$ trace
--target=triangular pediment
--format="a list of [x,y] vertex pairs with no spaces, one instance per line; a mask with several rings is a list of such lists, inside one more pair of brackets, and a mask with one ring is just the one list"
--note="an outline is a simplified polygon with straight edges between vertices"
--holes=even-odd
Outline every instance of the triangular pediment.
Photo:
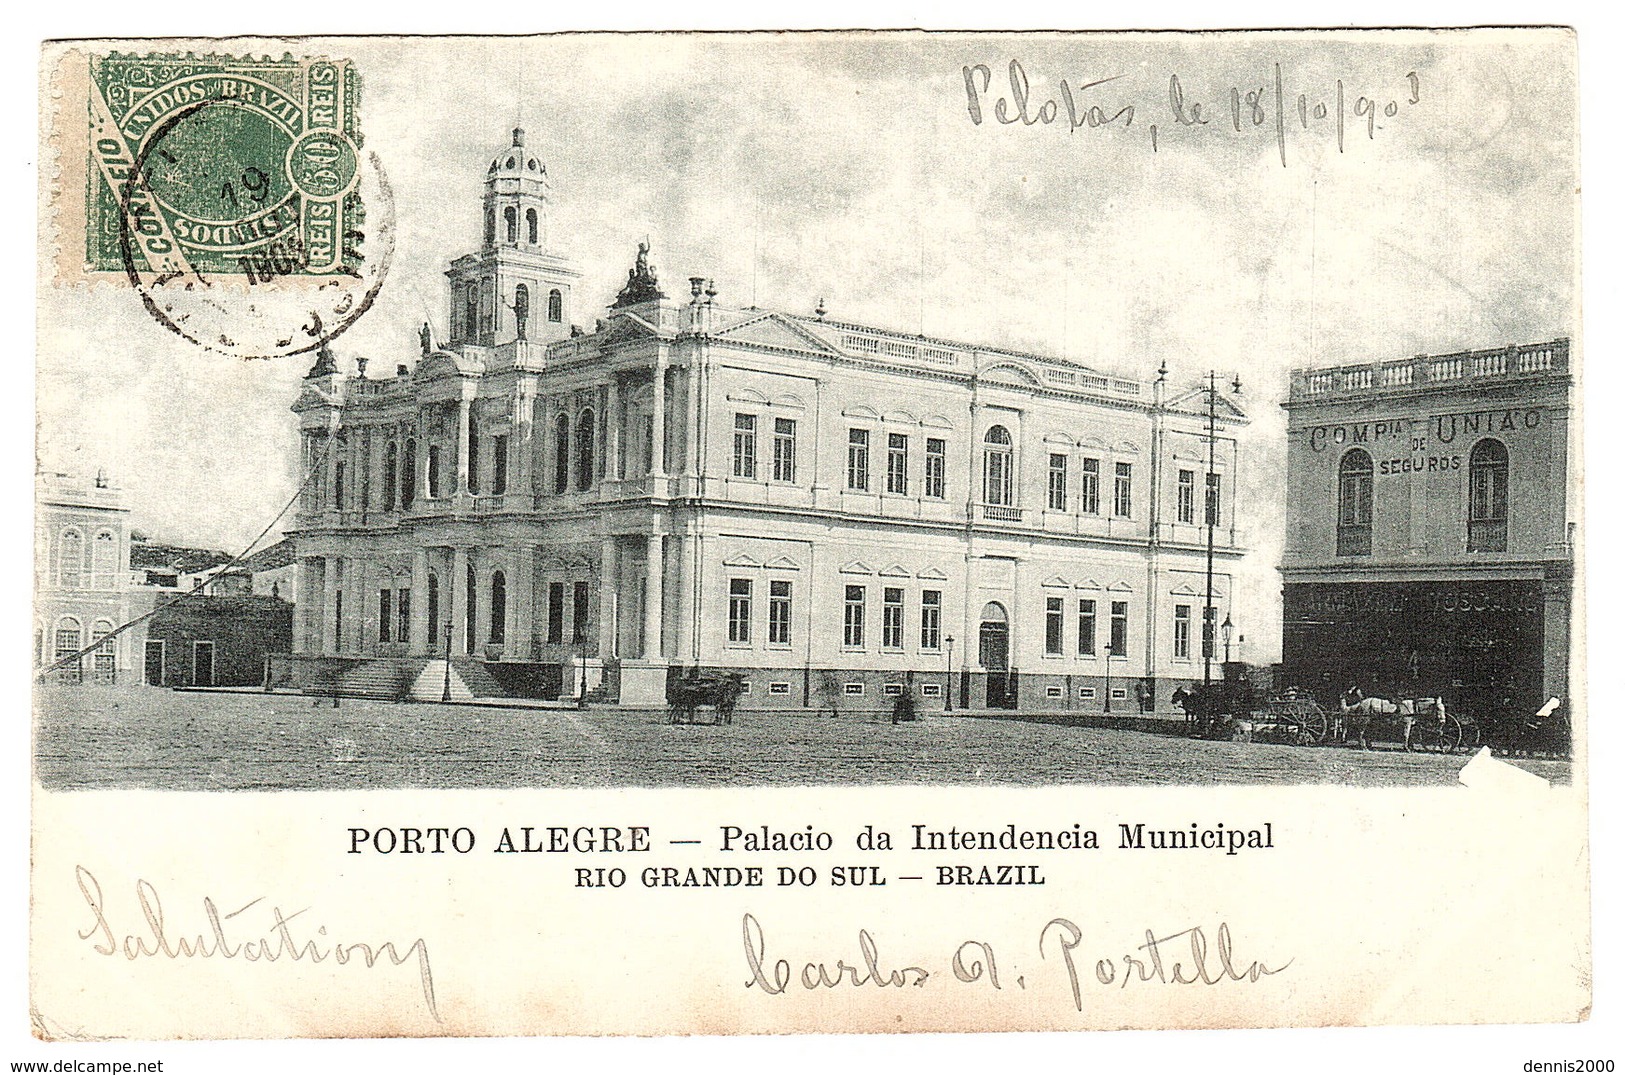
[[764,566],[769,569],[780,570],[799,570],[800,566],[797,562],[788,557],[783,555],[779,555],[767,561]]
[[1107,587],[1108,591],[1113,592],[1133,592],[1133,587],[1125,581],[1119,581]]
[[[1168,409],[1199,415],[1205,418],[1207,414],[1208,396],[1206,387],[1198,387],[1168,401],[1167,405]],[[1228,389],[1222,387],[1214,396],[1214,414],[1217,419],[1243,421],[1247,420],[1247,415],[1234,400],[1233,395]]]
[[728,558],[723,561],[724,566],[744,568],[758,568],[762,566],[760,561],[746,553],[738,553]]
[[1047,587],[1070,588],[1070,583],[1065,578],[1059,575],[1053,575],[1043,580],[1040,586]]
[[1184,583],[1172,589],[1170,592],[1175,595],[1184,596],[1198,596],[1198,591],[1193,586],[1188,583]]
[[910,572],[905,568],[897,564],[893,564],[883,569],[878,573],[885,577],[898,577],[905,578],[910,577]]
[[845,565],[840,569],[841,573],[850,574],[858,574],[871,575],[875,573],[874,568],[858,559]]
[[832,354],[837,353],[816,336],[803,330],[778,314],[764,313],[718,330],[714,335],[717,339],[732,343],[802,351],[813,351]]
[[1101,590],[1103,587],[1099,582],[1092,578],[1087,578],[1074,584],[1075,588],[1086,590]]
[[922,568],[917,574],[917,577],[921,579],[944,581],[948,578],[940,569],[933,567]]

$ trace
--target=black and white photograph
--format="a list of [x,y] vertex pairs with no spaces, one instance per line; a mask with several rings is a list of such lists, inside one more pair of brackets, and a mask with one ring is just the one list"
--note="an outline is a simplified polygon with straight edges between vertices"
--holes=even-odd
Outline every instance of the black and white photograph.
[[[880,31],[47,41],[41,49],[32,645],[32,998],[37,1038],[250,1038],[1206,1028],[1583,1021],[1591,1005],[1577,45],[1568,29],[1058,33]],[[1497,954],[1460,955],[1461,932],[1506,919],[1525,924]],[[1505,854],[1550,884],[1495,886]],[[557,973],[481,975],[504,952]],[[529,902],[550,906],[540,925],[505,929]]]

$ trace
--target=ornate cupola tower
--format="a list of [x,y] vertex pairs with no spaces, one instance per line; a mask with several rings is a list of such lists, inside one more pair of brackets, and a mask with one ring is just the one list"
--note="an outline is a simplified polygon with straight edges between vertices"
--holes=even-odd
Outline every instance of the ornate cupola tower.
[[569,336],[573,284],[582,276],[568,260],[551,247],[549,231],[550,185],[545,164],[525,146],[525,130],[515,127],[511,145],[495,155],[486,172],[482,205],[483,242],[478,252],[455,260],[448,271],[450,308],[451,345],[492,347],[519,339],[546,343]]

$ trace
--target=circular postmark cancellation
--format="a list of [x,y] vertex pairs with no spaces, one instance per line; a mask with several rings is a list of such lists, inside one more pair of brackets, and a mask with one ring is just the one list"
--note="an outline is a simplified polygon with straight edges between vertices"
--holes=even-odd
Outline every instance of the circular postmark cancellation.
[[322,349],[366,312],[380,289],[393,251],[393,197],[375,155],[363,154],[355,120],[358,80],[348,61],[117,54],[91,58],[89,86],[90,158],[86,213],[87,268],[124,275],[158,324],[205,349],[238,357],[269,358]]

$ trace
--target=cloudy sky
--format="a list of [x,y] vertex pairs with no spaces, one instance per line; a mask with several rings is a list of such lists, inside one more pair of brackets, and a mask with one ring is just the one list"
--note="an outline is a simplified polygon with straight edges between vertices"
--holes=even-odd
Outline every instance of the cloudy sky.
[[[392,188],[398,242],[378,303],[334,345],[341,358],[368,355],[381,370],[412,358],[426,310],[444,330],[444,263],[477,245],[483,170],[517,118],[553,177],[553,235],[584,271],[582,298],[608,304],[644,235],[670,294],[691,274],[713,277],[723,302],[809,312],[822,297],[834,318],[1066,356],[1126,376],[1149,378],[1164,360],[1175,383],[1194,383],[1210,368],[1241,375],[1250,412],[1251,583],[1261,658],[1274,655],[1284,392],[1289,369],[1539,341],[1575,333],[1575,106],[1571,42],[1561,33],[1421,32],[1404,35],[1313,34],[1082,36],[817,35],[573,36],[496,40],[357,39],[259,46],[353,59],[363,77],[361,127]],[[49,469],[110,473],[127,491],[137,525],[165,540],[239,549],[279,511],[295,486],[293,401],[310,356],[249,363],[199,351],[151,322],[127,287],[42,288],[38,364],[39,462]],[[1019,63],[1031,124],[1017,116],[1010,63]],[[970,65],[982,122],[973,122],[964,71]],[[1082,126],[1068,122],[1067,91]]]

